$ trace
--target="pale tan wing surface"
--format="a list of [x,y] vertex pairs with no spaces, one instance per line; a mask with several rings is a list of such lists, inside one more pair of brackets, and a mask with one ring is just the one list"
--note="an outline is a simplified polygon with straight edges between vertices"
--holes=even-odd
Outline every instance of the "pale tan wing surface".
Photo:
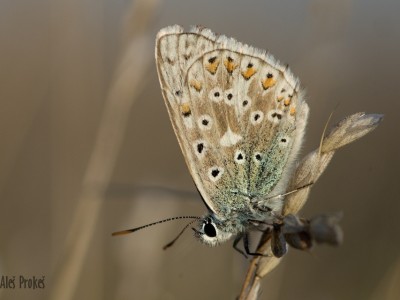
[[280,188],[284,188],[290,168],[299,149],[307,119],[308,107],[298,89],[298,82],[287,69],[263,51],[259,50],[223,36],[217,36],[208,29],[197,27],[186,33],[180,26],[171,26],[160,31],[157,37],[156,58],[158,72],[164,98],[178,140],[191,174],[206,203],[212,211],[222,219],[229,217],[230,209],[238,210],[245,209],[252,197],[264,197]]

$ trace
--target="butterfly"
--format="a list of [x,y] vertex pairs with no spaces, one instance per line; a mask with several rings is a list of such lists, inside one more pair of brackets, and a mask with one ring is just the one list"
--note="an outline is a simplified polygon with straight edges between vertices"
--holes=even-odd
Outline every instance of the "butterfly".
[[175,25],[160,30],[157,36],[155,53],[157,69],[162,92],[172,125],[190,173],[201,196],[208,210],[207,214],[199,219],[197,228],[193,228],[196,236],[200,241],[210,246],[215,246],[235,237],[234,246],[238,251],[244,254],[236,245],[243,238],[247,254],[259,255],[248,250],[248,233],[267,224],[273,224],[281,215],[284,195],[293,166],[302,143],[309,111],[298,81],[286,66],[282,64],[265,51],[241,43],[232,38],[214,34],[211,30],[197,26],[186,32],[182,27]]

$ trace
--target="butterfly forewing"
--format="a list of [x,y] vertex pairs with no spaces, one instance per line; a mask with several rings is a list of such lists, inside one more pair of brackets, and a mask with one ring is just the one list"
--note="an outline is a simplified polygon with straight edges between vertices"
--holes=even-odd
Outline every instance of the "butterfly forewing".
[[300,146],[309,109],[298,91],[298,83],[287,69],[264,52],[222,36],[216,36],[210,30],[197,27],[186,33],[178,25],[162,29],[157,36],[156,57],[158,72],[163,94],[175,132],[191,174],[208,207],[222,219],[229,218],[231,211],[245,210],[253,197],[262,198],[267,196],[281,183],[283,189],[287,178],[286,174]]

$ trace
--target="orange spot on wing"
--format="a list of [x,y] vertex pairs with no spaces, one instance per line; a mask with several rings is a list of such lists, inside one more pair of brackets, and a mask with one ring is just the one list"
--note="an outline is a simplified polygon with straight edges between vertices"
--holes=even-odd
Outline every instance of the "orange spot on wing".
[[278,102],[282,101],[284,97],[280,95],[280,96],[277,97],[277,100]]
[[272,78],[267,78],[264,80],[262,80],[262,85],[264,90],[266,90],[271,87],[275,85],[276,84],[276,80]]
[[184,117],[187,117],[191,115],[191,111],[190,106],[188,103],[185,103],[180,106],[181,112]]
[[291,116],[294,116],[296,112],[296,108],[295,107],[291,107],[289,112]]
[[191,80],[190,85],[192,87],[198,92],[200,92],[202,88],[202,85],[200,81],[195,80]]
[[235,64],[233,59],[230,57],[228,57],[224,62],[224,64],[226,68],[228,73],[231,74],[232,74],[235,69],[237,68],[237,64]]
[[247,70],[242,72],[242,76],[247,80],[251,78],[256,72],[256,71],[252,66],[251,68],[247,68]]
[[289,106],[291,102],[291,100],[292,99],[288,98],[284,100],[284,104],[285,106]]
[[210,72],[213,76],[215,74],[218,68],[219,64],[219,60],[215,60],[211,63],[208,63],[206,66],[206,70]]

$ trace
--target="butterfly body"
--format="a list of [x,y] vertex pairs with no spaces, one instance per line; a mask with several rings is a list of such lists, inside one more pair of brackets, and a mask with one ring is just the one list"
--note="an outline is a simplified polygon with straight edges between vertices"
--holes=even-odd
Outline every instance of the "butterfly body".
[[163,29],[158,33],[156,43],[156,55],[157,69],[164,98],[174,130],[191,174],[210,213],[201,220],[199,229],[195,230],[196,236],[208,245],[216,245],[236,235],[245,233],[262,223],[272,223],[280,214],[283,203],[282,197],[271,197],[285,192],[286,185],[295,159],[301,145],[308,114],[308,107],[299,88],[299,84],[289,70],[264,51],[243,44],[225,36],[217,36],[208,29],[197,27],[186,33],[180,26],[174,25]]

